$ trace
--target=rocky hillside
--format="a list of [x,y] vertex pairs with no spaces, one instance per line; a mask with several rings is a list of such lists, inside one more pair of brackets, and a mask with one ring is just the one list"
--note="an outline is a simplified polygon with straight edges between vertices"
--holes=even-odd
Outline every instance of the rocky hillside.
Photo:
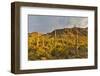
[[64,59],[79,58],[87,58],[88,52],[88,28],[82,28],[74,27],[72,28],[67,28],[61,29],[57,29],[53,31],[46,34],[45,34],[34,32],[28,34],[28,59],[31,60],[39,60],[54,59]]

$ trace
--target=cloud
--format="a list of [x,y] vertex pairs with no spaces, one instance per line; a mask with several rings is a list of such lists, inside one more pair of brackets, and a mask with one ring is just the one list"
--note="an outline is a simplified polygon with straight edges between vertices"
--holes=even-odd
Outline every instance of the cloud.
[[86,17],[81,17],[67,16],[50,16],[36,15],[30,15],[28,19],[29,19],[28,22],[29,20],[28,24],[29,22],[28,26],[28,30],[30,30],[27,32],[36,32],[47,33],[53,31],[55,29],[70,28],[75,27],[73,26],[82,27],[87,27],[88,22],[88,18]]
[[70,25],[74,27],[74,26],[79,27],[87,27],[88,23],[88,18],[84,17],[69,17],[69,24],[68,22],[69,26],[70,26]]

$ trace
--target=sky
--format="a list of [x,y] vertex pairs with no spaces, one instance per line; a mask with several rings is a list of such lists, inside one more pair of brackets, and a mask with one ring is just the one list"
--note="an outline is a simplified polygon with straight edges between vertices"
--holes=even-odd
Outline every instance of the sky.
[[68,16],[52,16],[48,15],[50,16],[42,15],[29,15],[28,18],[28,32],[30,33],[31,32],[35,32],[46,33],[51,32],[56,29],[71,28],[77,26],[75,27],[79,27],[83,28],[87,27],[88,23],[88,18],[86,17],[82,17]]

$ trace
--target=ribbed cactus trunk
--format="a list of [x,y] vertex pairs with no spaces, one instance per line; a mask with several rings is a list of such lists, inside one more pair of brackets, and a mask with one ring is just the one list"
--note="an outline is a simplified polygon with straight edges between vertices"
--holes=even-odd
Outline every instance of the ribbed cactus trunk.
[[39,34],[37,32],[37,48],[39,44]]
[[44,48],[44,36],[43,38],[43,41],[42,42]]
[[78,29],[76,27],[76,53],[78,57],[78,40],[79,38],[78,33]]
[[56,46],[57,41],[56,38],[56,24],[55,27],[55,32],[54,30],[55,34],[55,48]]
[[76,29],[77,34],[76,35],[76,44],[77,46],[76,45],[78,51],[78,30]]

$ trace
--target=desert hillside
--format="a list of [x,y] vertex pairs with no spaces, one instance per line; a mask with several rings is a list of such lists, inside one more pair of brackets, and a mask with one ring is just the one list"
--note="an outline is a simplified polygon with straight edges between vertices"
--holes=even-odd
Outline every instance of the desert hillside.
[[31,60],[40,60],[55,59],[66,59],[81,58],[87,58],[88,50],[88,28],[84,28],[75,27],[71,28],[57,29],[56,29],[51,32],[45,34],[36,32],[28,33],[28,59]]

